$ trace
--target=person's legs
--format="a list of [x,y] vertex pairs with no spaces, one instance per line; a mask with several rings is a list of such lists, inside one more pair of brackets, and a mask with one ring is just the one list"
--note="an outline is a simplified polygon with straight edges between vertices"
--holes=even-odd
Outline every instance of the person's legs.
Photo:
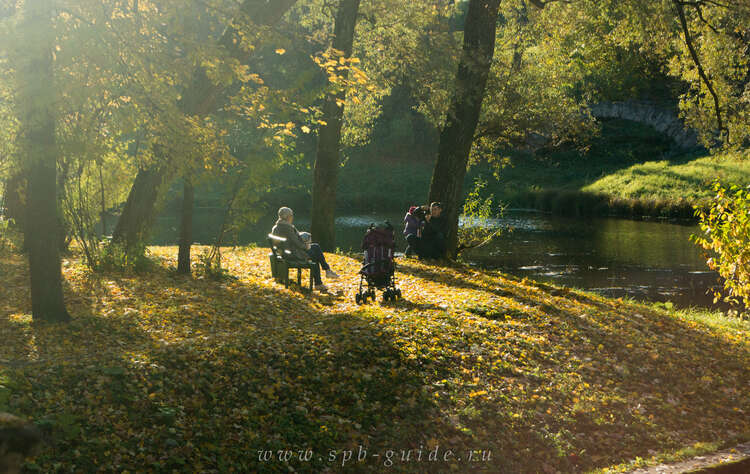
[[404,253],[408,258],[417,253],[417,238],[418,240],[417,234],[408,234],[405,236],[406,242],[406,250],[404,250]]
[[339,276],[330,268],[320,247],[318,243],[312,243],[310,249],[306,250],[311,260],[319,264],[318,275],[320,275],[320,268],[326,271],[326,277],[330,279],[337,279]]
[[326,271],[330,271],[330,266],[326,263],[325,257],[318,243],[312,243],[310,247],[307,252],[311,260],[320,264],[321,268]]
[[428,239],[422,238],[420,244],[420,251],[418,254],[420,258],[434,258],[434,239]]
[[315,265],[312,267],[310,271],[312,272],[314,284],[316,286],[322,286],[323,284],[321,277],[320,267],[319,263],[315,262]]
[[445,254],[446,246],[446,240],[442,233],[439,233],[435,238],[433,244],[433,252],[434,258],[443,258]]
[[438,259],[443,258],[445,251],[445,240],[439,235],[429,239],[422,239],[421,246],[422,244],[422,251],[419,256],[423,258]]
[[406,239],[408,246],[405,253],[408,255],[412,255],[415,254],[420,255],[420,238],[415,234],[407,234]]

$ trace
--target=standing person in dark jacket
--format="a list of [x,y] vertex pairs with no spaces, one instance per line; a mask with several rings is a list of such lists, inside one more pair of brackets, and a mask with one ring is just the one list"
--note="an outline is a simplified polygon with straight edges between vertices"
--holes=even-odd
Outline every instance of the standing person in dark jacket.
[[442,215],[442,204],[439,202],[433,202],[430,206],[430,211],[425,217],[425,223],[422,232],[422,236],[425,253],[428,258],[440,258],[444,256],[446,248],[446,223],[445,219]]
[[315,287],[322,291],[326,291],[327,287],[322,283],[320,272],[321,266],[326,272],[326,277],[330,279],[337,279],[338,275],[334,272],[326,262],[324,254],[317,243],[311,243],[310,238],[304,239],[293,224],[293,210],[287,207],[281,207],[278,211],[278,219],[271,232],[274,235],[287,239],[287,248],[291,251],[294,258],[305,261],[309,259],[317,264],[311,270],[313,277]]
[[429,211],[425,216],[419,235],[410,234],[407,238],[410,248],[414,249],[420,258],[439,258],[443,257],[446,247],[446,223],[444,217],[441,216],[442,210],[442,205],[438,202],[433,202],[430,206]]

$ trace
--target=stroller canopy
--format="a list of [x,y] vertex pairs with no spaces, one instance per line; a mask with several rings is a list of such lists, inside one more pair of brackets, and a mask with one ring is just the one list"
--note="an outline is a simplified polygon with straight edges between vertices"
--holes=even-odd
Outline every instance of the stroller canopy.
[[371,226],[368,230],[363,240],[362,247],[363,250],[367,250],[371,248],[382,247],[393,249],[395,246],[394,236],[392,227],[375,227]]

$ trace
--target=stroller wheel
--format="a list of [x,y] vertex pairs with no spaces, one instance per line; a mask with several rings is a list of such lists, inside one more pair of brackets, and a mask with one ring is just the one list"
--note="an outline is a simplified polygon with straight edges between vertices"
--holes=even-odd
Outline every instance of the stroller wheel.
[[383,302],[387,302],[391,300],[392,299],[391,295],[390,290],[387,290],[383,292],[382,299]]
[[360,305],[363,303],[362,299],[362,295],[358,293],[355,296],[355,300],[356,304]]
[[396,289],[394,293],[395,297],[397,298],[401,298],[402,294],[400,289]]

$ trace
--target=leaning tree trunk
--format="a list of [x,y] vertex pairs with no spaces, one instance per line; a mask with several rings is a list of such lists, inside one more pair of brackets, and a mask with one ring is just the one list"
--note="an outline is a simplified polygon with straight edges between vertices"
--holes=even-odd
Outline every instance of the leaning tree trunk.
[[[123,243],[126,249],[134,247],[145,235],[155,215],[155,208],[160,187],[168,182],[174,171],[174,156],[157,156],[158,163],[149,167],[140,169],[132,186],[126,203],[113,234],[113,241]],[[212,112],[220,101],[224,89],[210,80],[202,67],[197,67],[189,85],[178,105],[180,109],[185,115],[203,117]],[[261,27],[270,26],[278,22],[297,0],[245,0],[241,6],[239,14],[234,20],[240,24],[248,20]],[[230,57],[245,64],[257,47],[246,50],[241,47],[240,32],[230,25],[224,32],[218,43],[226,49]],[[268,35],[258,35],[256,42],[261,42]]]
[[[316,159],[314,167],[314,181],[313,185],[311,234],[323,251],[332,251],[335,247],[335,221],[336,191],[338,175],[338,169],[340,165],[340,148],[342,121],[344,110],[343,102],[344,98],[343,93],[328,95],[323,108],[323,119],[326,123],[319,130]],[[360,0],[341,0],[335,19],[334,35],[332,47],[343,52],[346,58],[351,57],[355,29]]]
[[129,252],[145,239],[147,231],[155,216],[155,206],[160,188],[165,179],[166,171],[165,166],[157,166],[139,169],[113,233],[113,242],[122,244],[125,248]]
[[192,230],[194,194],[194,188],[190,177],[186,177],[183,186],[183,194],[182,209],[180,225],[179,250],[178,255],[178,263],[177,272],[181,274],[191,274],[191,260]]
[[37,0],[26,3],[24,23],[21,27],[23,38],[20,42],[18,103],[20,111],[22,148],[24,156],[28,182],[25,231],[25,240],[29,256],[30,280],[33,319],[47,321],[66,321],[70,319],[63,300],[61,266],[58,241],[61,231],[58,218],[57,199],[57,150],[55,140],[55,89],[53,85],[53,50],[55,43],[54,31],[52,27],[52,4],[50,0]]
[[447,115],[446,122],[441,132],[437,159],[430,184],[429,201],[441,201],[447,225],[447,256],[455,258],[458,241],[458,224],[463,194],[463,186],[469,155],[480,113],[487,80],[494,52],[497,19],[500,0],[470,0],[464,28],[463,50],[456,77],[454,97]]

